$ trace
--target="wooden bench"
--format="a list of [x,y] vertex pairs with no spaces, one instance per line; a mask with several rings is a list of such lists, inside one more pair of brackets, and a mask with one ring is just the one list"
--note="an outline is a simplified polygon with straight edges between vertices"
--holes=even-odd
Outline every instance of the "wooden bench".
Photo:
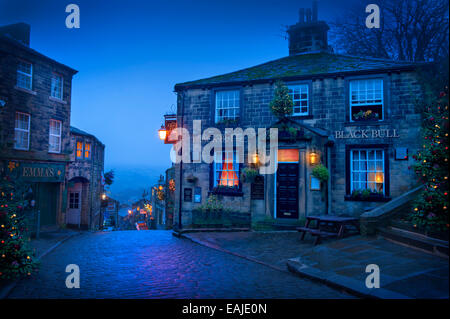
[[[315,245],[319,243],[321,238],[328,237],[333,237],[342,238],[348,226],[354,227],[359,233],[359,228],[358,219],[351,217],[344,217],[338,216],[325,215],[321,216],[307,216],[306,219],[305,227],[298,227],[297,229],[301,234],[301,240],[303,240],[306,233],[308,233],[317,238],[314,243]],[[314,228],[310,222],[315,221],[315,226]]]
[[316,237],[314,241],[314,245],[316,245],[320,243],[321,238],[332,237],[337,237],[338,235],[338,233],[337,233],[322,231],[318,229],[309,228],[305,227],[298,227],[297,230],[302,233],[302,238],[301,236],[302,241],[304,239],[304,235],[307,233],[311,234],[311,235]]

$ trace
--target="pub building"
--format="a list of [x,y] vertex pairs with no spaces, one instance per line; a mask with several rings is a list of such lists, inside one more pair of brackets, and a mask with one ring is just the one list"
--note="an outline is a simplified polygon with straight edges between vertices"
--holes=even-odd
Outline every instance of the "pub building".
[[[262,175],[251,183],[242,179],[242,170],[255,164],[236,162],[236,150],[231,154],[216,154],[219,160],[211,164],[201,163],[176,163],[176,208],[173,228],[192,226],[192,210],[204,203],[211,194],[217,195],[224,206],[250,215],[252,224],[261,221],[284,225],[297,223],[306,216],[327,214],[357,216],[412,189],[416,182],[415,173],[407,168],[413,163],[411,156],[420,146],[421,113],[417,111],[416,100],[420,98],[422,91],[417,71],[421,64],[335,54],[328,43],[328,24],[317,20],[317,6],[312,9],[301,9],[299,22],[288,28],[289,55],[263,64],[226,74],[174,85],[177,96],[177,126],[187,128],[192,137],[194,120],[202,120],[202,129],[215,126],[224,134],[225,127],[255,128],[288,127],[287,131],[279,129],[279,142],[276,157],[277,173]],[[272,114],[269,105],[274,95],[275,82],[279,79],[288,87],[293,103],[293,114],[282,123]],[[312,174],[313,168],[320,164],[327,168],[330,177],[323,183]],[[210,141],[202,141],[203,146]],[[193,200],[193,192],[198,200]]]
[[[30,184],[30,198],[34,200],[35,205],[33,209],[40,212],[40,225],[42,229],[66,224],[66,211],[69,206],[67,188],[75,183],[72,178],[85,175],[70,175],[71,180],[67,181],[67,175],[72,167],[74,147],[72,142],[70,125],[72,78],[77,71],[46,56],[30,48],[30,26],[24,22],[0,27],[0,175],[6,174],[25,183]],[[98,153],[104,151],[95,139],[91,138],[93,149],[99,148]],[[103,167],[103,155],[101,155],[101,167]]]

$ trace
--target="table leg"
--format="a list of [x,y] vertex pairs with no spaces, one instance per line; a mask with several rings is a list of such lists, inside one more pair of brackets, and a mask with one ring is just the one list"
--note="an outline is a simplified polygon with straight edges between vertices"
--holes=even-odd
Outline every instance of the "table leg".
[[342,238],[344,234],[344,230],[345,226],[344,223],[339,223],[339,227],[338,238]]
[[[307,219],[305,224],[305,228],[308,228],[310,223],[310,219]],[[301,236],[301,240],[305,240],[304,239],[306,232],[307,231],[303,231]]]

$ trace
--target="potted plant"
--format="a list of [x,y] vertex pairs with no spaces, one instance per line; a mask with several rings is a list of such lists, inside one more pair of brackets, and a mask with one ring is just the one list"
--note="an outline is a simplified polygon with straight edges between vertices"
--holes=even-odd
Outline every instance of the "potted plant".
[[321,164],[319,164],[315,166],[312,171],[312,176],[313,176],[318,179],[321,183],[324,183],[328,181],[329,177],[329,172],[327,168],[323,165]]
[[241,173],[241,179],[245,182],[249,183],[253,183],[256,177],[259,176],[259,170],[254,168],[248,167],[247,167],[243,169]]
[[373,110],[362,111],[362,110],[355,114],[353,114],[353,119],[356,121],[366,121],[375,120],[379,120],[379,114],[372,111]]

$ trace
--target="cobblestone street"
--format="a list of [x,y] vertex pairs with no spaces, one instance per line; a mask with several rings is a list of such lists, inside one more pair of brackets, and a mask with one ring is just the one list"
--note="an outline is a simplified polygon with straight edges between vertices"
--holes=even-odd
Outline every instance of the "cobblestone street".
[[[187,240],[173,237],[170,231],[118,231],[110,232],[85,233],[70,239],[42,259],[40,272],[32,278],[21,280],[8,298],[349,298],[350,296],[326,286],[234,256],[199,245]],[[77,264],[80,268],[80,289],[68,289],[65,285],[66,276],[65,269],[67,264]]]

